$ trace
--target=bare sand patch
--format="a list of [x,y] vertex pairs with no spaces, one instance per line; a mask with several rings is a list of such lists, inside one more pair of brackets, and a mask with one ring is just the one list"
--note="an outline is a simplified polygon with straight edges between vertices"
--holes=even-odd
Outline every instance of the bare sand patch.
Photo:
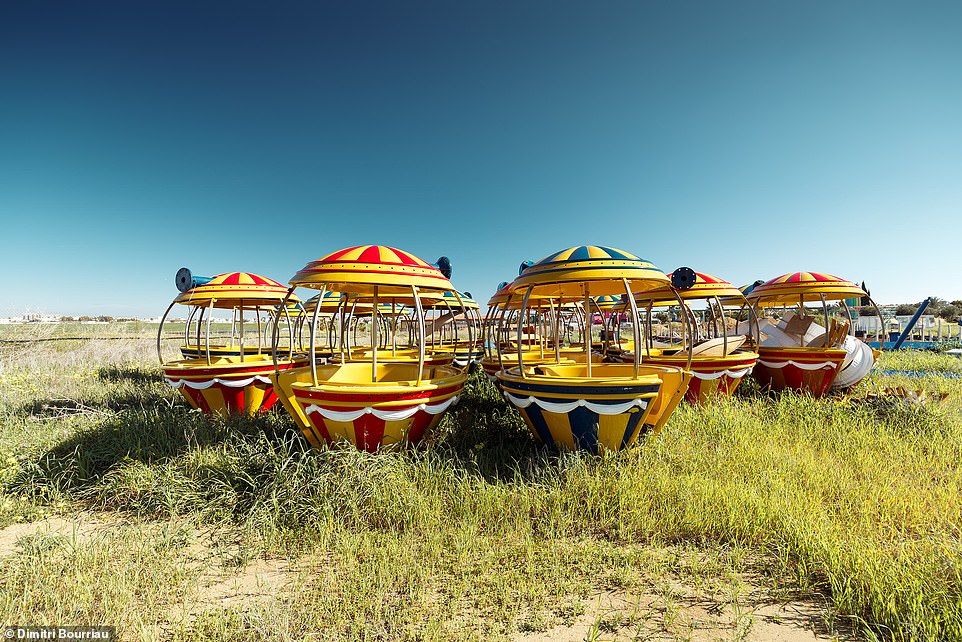
[[262,600],[273,600],[285,596],[294,574],[286,559],[256,559],[240,567],[229,569],[213,567],[201,574],[197,583],[193,602],[188,610],[189,615],[196,615],[210,608],[244,608]]
[[850,633],[844,634],[829,630],[827,623],[830,610],[816,598],[798,598],[774,602],[756,587],[741,599],[727,602],[702,595],[691,587],[685,586],[681,592],[675,582],[670,590],[611,591],[598,593],[581,600],[585,608],[582,614],[563,624],[553,626],[543,631],[519,633],[512,638],[513,642],[575,642],[596,641],[625,642],[634,640],[708,642],[736,640],[748,642],[822,642],[828,640],[854,639]]

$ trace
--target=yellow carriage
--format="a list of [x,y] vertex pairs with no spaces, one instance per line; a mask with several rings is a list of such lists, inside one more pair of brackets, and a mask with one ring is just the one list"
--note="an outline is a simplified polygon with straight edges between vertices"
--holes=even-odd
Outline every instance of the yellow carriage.
[[[362,450],[371,451],[418,442],[440,419],[444,411],[457,400],[467,377],[467,369],[453,365],[453,353],[443,358],[429,352],[430,339],[425,326],[425,308],[451,292],[456,300],[461,297],[444,274],[436,267],[411,254],[385,246],[360,246],[334,252],[308,264],[290,280],[291,287],[318,288],[322,302],[327,291],[340,292],[339,311],[366,309],[369,316],[368,345],[358,345],[357,336],[342,325],[334,343],[325,347],[333,355],[331,359],[319,357],[319,320],[323,306],[316,306],[308,319],[308,365],[277,372],[273,378],[284,405],[312,446],[347,440]],[[398,334],[404,335],[399,323],[382,324],[388,310],[398,311],[403,308],[409,311],[408,329],[413,333],[412,343],[397,347]],[[350,316],[342,313],[339,323]]]
[[[278,400],[270,376],[277,370],[287,370],[307,360],[294,354],[292,325],[288,319],[287,350],[273,356],[267,336],[288,310],[277,307],[287,298],[288,302],[297,303],[296,297],[287,297],[288,289],[276,281],[251,273],[233,272],[196,282],[178,295],[164,313],[158,330],[157,345],[158,356],[167,382],[181,393],[191,406],[208,413],[252,413],[267,411]],[[196,331],[193,344],[188,342],[181,349],[183,358],[165,361],[162,352],[162,340],[165,323],[175,304],[190,307],[187,325],[189,331],[192,320]],[[229,339],[211,336],[215,310],[230,312],[232,324]],[[253,344],[248,337],[248,329],[253,324],[256,328]]]
[[552,350],[545,351],[545,361],[535,364],[526,362],[520,326],[516,329],[516,352],[496,375],[505,398],[517,408],[538,440],[559,449],[581,449],[596,453],[605,450],[619,450],[634,444],[641,435],[659,432],[685,393],[692,375],[686,368],[643,364],[638,352],[631,363],[597,363],[592,356],[591,314],[593,297],[627,294],[636,343],[641,345],[640,322],[632,294],[668,284],[668,278],[650,263],[621,250],[597,246],[579,246],[550,255],[527,269],[512,283],[506,307],[510,308],[518,302],[521,319],[526,319],[532,302],[555,309],[578,302],[582,307],[582,357],[579,363],[562,356],[558,317],[554,316]]

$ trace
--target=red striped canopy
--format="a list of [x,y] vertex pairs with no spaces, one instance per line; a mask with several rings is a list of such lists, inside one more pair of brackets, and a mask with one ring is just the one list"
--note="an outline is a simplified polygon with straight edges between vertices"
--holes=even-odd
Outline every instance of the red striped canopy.
[[[731,297],[744,301],[741,291],[731,283],[718,277],[705,273],[695,272],[696,279],[694,285],[690,288],[677,290],[678,296],[683,300],[706,299],[717,297],[727,299]],[[674,289],[666,285],[653,290],[645,292],[635,292],[635,298],[639,301],[655,301],[665,305],[678,304]],[[674,273],[668,273],[669,280]]]
[[510,298],[510,289],[511,283],[509,282],[495,292],[489,300],[487,305],[490,307],[504,303]]
[[452,290],[453,286],[437,267],[407,252],[386,246],[364,245],[336,251],[306,265],[290,281],[291,285],[308,287],[316,289],[325,288],[343,292],[372,293],[375,286],[384,294],[399,293],[410,293],[412,286],[432,290]]
[[[243,304],[260,306],[280,304],[287,294],[288,287],[272,279],[251,273],[243,272],[230,272],[215,276],[210,281],[179,294],[175,299],[175,303],[193,306],[210,306],[212,301],[215,308],[233,308]],[[297,303],[298,299],[293,293],[289,299],[289,303]]]
[[753,303],[760,302],[767,304],[792,304],[801,301],[817,301],[823,297],[827,300],[837,300],[855,297],[867,296],[863,289],[854,283],[832,275],[816,272],[794,272],[777,277],[757,286],[747,295],[747,299]]

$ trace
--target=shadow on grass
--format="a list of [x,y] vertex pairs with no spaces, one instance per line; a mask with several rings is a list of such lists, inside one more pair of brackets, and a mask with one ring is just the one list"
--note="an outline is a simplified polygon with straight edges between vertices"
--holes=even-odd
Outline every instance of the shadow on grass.
[[118,383],[128,381],[133,383],[147,385],[163,382],[163,375],[159,370],[155,369],[136,367],[128,367],[113,365],[99,367],[96,372],[96,376],[100,381],[107,382]]
[[18,472],[5,486],[7,491],[24,494],[40,500],[51,500],[57,497],[82,498],[89,495],[116,468],[136,462],[149,466],[161,467],[184,457],[186,453],[213,447],[229,449],[255,442],[264,435],[275,437],[291,432],[293,425],[279,404],[269,412],[254,417],[240,416],[223,417],[206,415],[190,409],[180,396],[169,392],[155,373],[138,368],[100,368],[97,377],[103,381],[135,382],[135,387],[125,386],[94,399],[51,398],[34,400],[20,407],[20,412],[33,420],[52,422],[70,418],[67,437],[35,459],[21,462]]
[[[434,435],[418,447],[373,454],[363,453],[348,445],[312,450],[279,403],[264,415],[220,417],[189,410],[182,401],[171,404],[156,385],[143,393],[106,399],[102,408],[90,413],[89,406],[35,402],[49,412],[87,414],[70,422],[71,435],[32,461],[22,461],[17,473],[6,485],[6,490],[41,502],[80,501],[96,506],[154,514],[197,512],[240,520],[258,519],[292,528],[317,521],[317,510],[334,510],[340,515],[365,501],[364,487],[394,487],[398,480],[410,481],[444,477],[443,485],[472,477],[488,484],[552,484],[565,477],[570,466],[596,466],[601,459],[586,453],[557,453],[537,443],[518,414],[480,374],[471,378],[459,403],[445,417]],[[627,458],[638,454],[619,453]]]
[[373,467],[389,461],[414,468],[427,458],[461,476],[477,477],[489,483],[539,481],[573,457],[556,453],[535,442],[516,410],[507,404],[481,373],[471,377],[460,402],[447,414],[435,434],[416,448],[366,457],[347,445],[314,450],[306,442],[280,404],[264,415],[217,417],[190,410],[179,397],[166,394],[151,371],[113,367],[101,369],[99,376],[102,380],[143,382],[139,387],[123,387],[98,399],[45,399],[31,401],[21,409],[26,415],[51,422],[70,417],[72,434],[32,461],[24,462],[15,478],[7,484],[8,490],[49,500],[57,496],[89,497],[111,472],[135,462],[151,467],[177,469],[182,475],[195,476],[198,472],[191,462],[200,457],[223,460],[222,482],[239,490],[243,478],[270,476],[285,466],[307,470],[331,467]]
[[104,366],[96,371],[96,382],[78,396],[37,398],[22,404],[18,409],[18,413],[33,419],[56,419],[68,416],[86,415],[95,418],[99,415],[111,414],[131,410],[145,411],[156,406],[172,407],[181,397],[170,392],[159,372],[142,367]]
[[73,416],[84,416],[92,418],[133,410],[146,411],[153,408],[163,406],[171,409],[177,405],[178,401],[170,396],[147,390],[113,394],[103,399],[46,398],[33,400],[20,406],[19,413],[35,419],[50,420]]

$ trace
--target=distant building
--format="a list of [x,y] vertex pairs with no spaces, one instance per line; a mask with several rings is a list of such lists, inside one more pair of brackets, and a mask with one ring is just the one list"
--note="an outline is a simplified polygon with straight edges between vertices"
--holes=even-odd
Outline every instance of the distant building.
[[6,318],[3,322],[12,324],[25,323],[45,323],[43,324],[59,323],[60,319],[60,315],[55,315],[36,312],[27,312],[18,317],[12,317]]

